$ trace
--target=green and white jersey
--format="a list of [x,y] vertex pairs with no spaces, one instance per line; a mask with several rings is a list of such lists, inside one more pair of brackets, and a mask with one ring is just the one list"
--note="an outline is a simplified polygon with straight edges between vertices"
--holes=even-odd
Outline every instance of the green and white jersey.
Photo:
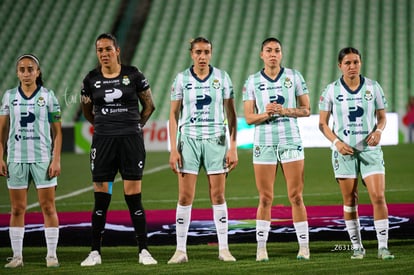
[[333,131],[338,137],[342,141],[354,148],[360,151],[374,149],[376,148],[368,146],[365,140],[369,133],[373,131],[376,125],[376,110],[387,108],[387,103],[382,89],[378,82],[364,77],[360,76],[360,85],[356,91],[351,91],[344,81],[342,77],[327,86],[320,97],[319,106],[319,110],[330,112],[333,119]]
[[[264,113],[267,104],[274,102],[283,105],[283,108],[297,108],[297,97],[309,93],[304,79],[300,72],[287,68],[281,68],[279,74],[275,80],[270,79],[262,70],[254,74],[249,76],[243,88],[243,101],[254,100],[257,113]],[[282,144],[302,144],[297,119],[292,117],[278,117],[276,116],[260,124],[255,124],[254,145],[263,145],[270,146]]]
[[0,115],[5,115],[10,117],[10,126],[7,147],[8,154],[7,159],[8,162],[23,163],[49,162],[51,158],[51,149],[52,143],[50,125],[51,122],[59,122],[61,117],[59,104],[53,92],[43,87],[39,87],[30,98],[26,97],[19,87],[6,91],[2,99],[2,103],[0,109]]
[[232,82],[227,72],[211,66],[209,75],[206,79],[202,80],[198,78],[191,67],[180,73],[176,76],[171,89],[171,101],[182,100],[182,107],[178,125],[179,133],[194,138],[201,138],[224,137],[226,129],[223,100],[226,99],[234,98],[234,94]]

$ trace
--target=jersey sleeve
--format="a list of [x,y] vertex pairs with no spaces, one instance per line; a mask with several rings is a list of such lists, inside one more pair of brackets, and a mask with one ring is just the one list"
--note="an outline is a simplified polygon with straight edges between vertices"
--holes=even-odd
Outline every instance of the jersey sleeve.
[[321,95],[319,99],[319,110],[322,111],[328,111],[328,112],[332,111],[332,108],[333,102],[331,99],[331,88],[330,90],[331,85],[328,85],[324,90]]
[[145,91],[150,88],[149,82],[147,78],[145,76],[139,69],[135,68],[136,70],[136,75],[137,77],[133,79],[136,79],[136,83],[135,84],[137,88],[137,92],[139,93]]
[[224,75],[224,91],[223,98],[226,99],[230,99],[234,98],[234,91],[232,81],[230,77],[227,72],[223,71]]
[[60,105],[53,91],[51,90],[49,90],[49,94],[48,111],[48,118],[50,123],[59,122],[61,122],[61,110]]
[[91,94],[91,90],[89,85],[90,81],[89,82],[90,77],[90,74],[88,74],[83,80],[81,88],[81,102],[88,102],[92,101],[93,103],[93,98]]
[[179,73],[174,80],[170,90],[170,99],[171,101],[182,100],[183,98],[183,88],[182,79],[182,75],[183,74]]
[[378,82],[375,83],[376,90],[375,88],[376,93],[375,97],[376,101],[376,109],[385,109],[388,107],[388,103],[386,99],[382,88]]
[[8,92],[7,92],[3,95],[0,109],[0,115],[8,115],[10,114],[9,97],[10,93]]
[[251,76],[249,76],[247,80],[246,80],[242,91],[243,101],[252,100],[256,100],[255,94],[255,90],[253,80],[254,78],[252,74]]
[[294,75],[295,75],[294,79],[295,83],[295,94],[296,96],[300,96],[306,94],[310,93],[309,92],[308,88],[303,76],[302,75],[299,71],[294,70]]

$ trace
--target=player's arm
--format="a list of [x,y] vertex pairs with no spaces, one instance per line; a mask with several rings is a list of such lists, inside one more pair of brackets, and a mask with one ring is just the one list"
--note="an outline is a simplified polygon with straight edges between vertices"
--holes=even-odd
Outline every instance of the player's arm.
[[252,124],[260,124],[268,120],[271,116],[273,112],[269,110],[266,107],[266,111],[260,114],[257,114],[254,100],[248,100],[244,101],[244,113],[246,121],[249,125]]
[[331,143],[333,148],[337,150],[339,152],[344,155],[352,155],[353,153],[353,149],[347,144],[341,141],[335,134],[331,129],[329,126],[330,112],[326,111],[320,111],[319,114],[319,128],[320,130],[323,134]]
[[138,97],[140,102],[142,106],[142,110],[140,114],[141,118],[140,122],[141,126],[142,127],[143,127],[150,117],[154,111],[155,110],[155,106],[152,97],[152,93],[150,88],[148,88],[148,89],[142,92],[138,93]]
[[172,169],[176,174],[178,171],[176,166],[180,167],[182,166],[181,157],[178,151],[177,146],[177,141],[178,121],[180,113],[182,102],[182,100],[172,100],[170,104],[169,127],[170,145],[170,149],[171,149],[169,162],[171,170]]
[[237,148],[237,139],[236,141],[237,133],[237,117],[235,107],[234,100],[235,99],[231,98],[229,99],[225,99],[223,104],[226,112],[227,122],[228,120],[228,126],[230,138],[230,143],[229,150],[226,157],[226,164],[230,171],[231,170],[236,167],[238,163]]
[[4,152],[5,149],[8,136],[9,124],[9,116],[7,115],[1,115],[0,118],[0,175],[3,176],[7,176],[7,166],[3,158]]
[[376,128],[377,132],[381,132],[385,129],[386,125],[386,113],[385,109],[380,109],[376,110],[377,123]]
[[310,102],[308,94],[304,94],[302,95],[297,97],[298,106],[295,108],[285,108],[281,107],[281,108],[278,113],[282,116],[291,117],[306,117],[310,116]]
[[333,132],[329,126],[330,112],[326,111],[320,111],[319,114],[319,129],[328,140],[332,143],[337,137]]
[[81,108],[84,116],[93,126],[94,122],[93,104],[90,98],[86,96],[82,96],[81,99]]
[[51,125],[52,134],[53,142],[53,152],[52,159],[51,163],[49,167],[49,176],[51,177],[55,177],[60,175],[61,169],[60,163],[61,159],[62,139],[62,134],[61,123],[60,121],[58,122],[54,122],[50,123]]
[[376,113],[377,124],[374,130],[367,136],[366,141],[370,146],[375,146],[379,144],[382,136],[382,133],[386,125],[386,113],[385,109],[378,109],[377,108]]

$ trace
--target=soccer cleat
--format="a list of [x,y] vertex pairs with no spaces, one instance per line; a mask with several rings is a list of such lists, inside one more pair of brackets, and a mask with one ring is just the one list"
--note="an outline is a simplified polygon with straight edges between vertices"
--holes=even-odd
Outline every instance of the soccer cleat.
[[265,262],[269,261],[268,254],[267,255],[267,250],[265,248],[261,248],[257,250],[256,259],[257,262]]
[[352,254],[351,259],[363,259],[365,256],[365,249],[361,247],[361,248],[354,249],[353,256]]
[[227,262],[232,262],[236,261],[235,256],[234,258],[228,249],[221,249],[219,252],[219,258],[218,256],[219,260],[221,260]]
[[310,252],[308,247],[301,247],[299,250],[299,251],[297,255],[297,259],[300,260],[309,260],[310,258]]
[[147,249],[142,249],[140,254],[139,252],[139,263],[145,265],[153,265],[157,264],[157,262],[151,255]]
[[390,260],[394,259],[394,255],[392,254],[391,253],[387,248],[383,247],[379,249],[378,250],[378,258],[384,260]]
[[101,258],[101,257],[98,251],[94,250],[95,251],[91,251],[88,256],[80,265],[83,266],[94,266],[102,263]]
[[46,258],[46,266],[49,267],[58,267],[60,266],[58,261],[57,257],[49,256],[47,257]]
[[186,252],[178,250],[176,250],[174,254],[168,262],[168,264],[176,264],[188,262],[188,258]]
[[13,257],[7,258],[7,261],[10,261],[3,267],[8,268],[12,268],[23,267],[23,258],[18,256]]

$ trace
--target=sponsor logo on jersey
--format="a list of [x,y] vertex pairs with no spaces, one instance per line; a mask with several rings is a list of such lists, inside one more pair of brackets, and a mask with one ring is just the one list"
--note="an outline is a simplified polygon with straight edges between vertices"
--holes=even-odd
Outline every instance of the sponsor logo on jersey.
[[210,104],[212,99],[211,98],[209,95],[204,94],[202,95],[198,95],[196,98],[196,106],[197,110],[199,110],[203,109],[203,107],[208,105]]
[[122,91],[118,89],[115,88],[111,89],[105,90],[105,95],[104,99],[106,103],[110,103],[114,102],[115,99],[118,99],[122,97]]

